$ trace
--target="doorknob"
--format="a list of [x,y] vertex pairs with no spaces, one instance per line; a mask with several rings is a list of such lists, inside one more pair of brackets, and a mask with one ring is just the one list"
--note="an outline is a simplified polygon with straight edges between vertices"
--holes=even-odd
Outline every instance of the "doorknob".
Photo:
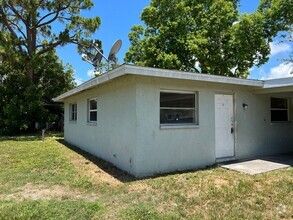
[[231,134],[234,132],[234,128],[232,126],[231,129]]

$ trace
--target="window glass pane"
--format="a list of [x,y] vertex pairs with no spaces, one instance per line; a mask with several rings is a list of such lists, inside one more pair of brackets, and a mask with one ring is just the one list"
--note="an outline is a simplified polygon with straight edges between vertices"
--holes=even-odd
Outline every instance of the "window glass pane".
[[175,108],[173,107],[186,108],[194,108],[195,106],[195,94],[187,94],[169,93],[161,92],[160,95],[160,107],[170,107]]
[[94,112],[90,112],[89,115],[89,120],[92,121],[97,121],[97,113],[95,110]]
[[70,114],[69,119],[72,121],[76,121],[77,119],[77,104],[70,104],[69,109],[69,116]]
[[283,122],[281,121],[285,122],[288,121],[288,111],[286,110],[271,110],[271,121],[274,122],[274,121],[277,122]]
[[275,108],[286,109],[288,108],[287,104],[288,105],[287,99],[285,98],[271,98],[271,108]]
[[90,100],[89,103],[90,101],[90,106],[89,104],[90,110],[98,109],[97,108],[97,101],[95,100]]
[[195,110],[193,109],[189,110],[181,109],[161,109],[160,112],[160,123],[163,124],[171,124],[190,123],[197,123],[195,120]]
[[76,116],[74,112],[72,112],[71,116],[71,120],[76,120]]

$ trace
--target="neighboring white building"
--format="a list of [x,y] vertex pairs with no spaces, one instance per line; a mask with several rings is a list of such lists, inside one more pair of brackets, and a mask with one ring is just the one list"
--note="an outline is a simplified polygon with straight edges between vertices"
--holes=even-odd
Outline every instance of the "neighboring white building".
[[65,117],[64,122],[65,140],[70,143],[86,151],[112,163],[123,170],[137,177],[143,177],[161,173],[198,168],[214,164],[220,161],[249,158],[256,156],[288,152],[293,151],[293,78],[280,79],[263,81],[257,80],[250,80],[171,70],[167,70],[127,65],[123,65],[115,69],[93,79],[53,99],[58,102],[64,102]]

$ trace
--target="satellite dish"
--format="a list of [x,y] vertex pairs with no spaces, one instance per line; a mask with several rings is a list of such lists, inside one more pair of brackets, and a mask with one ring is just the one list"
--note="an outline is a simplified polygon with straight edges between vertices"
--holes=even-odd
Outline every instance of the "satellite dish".
[[110,60],[113,61],[115,63],[117,63],[117,59],[118,60],[116,56],[116,55],[120,49],[122,45],[122,41],[120,39],[116,41],[113,45],[110,51],[108,58],[109,62]]
[[82,60],[87,62],[91,64],[92,66],[93,64],[94,63],[90,60],[89,59],[87,55],[86,54],[82,54]]
[[103,50],[100,50],[100,51],[96,53],[95,57],[94,57],[92,62],[94,67],[98,67],[103,57],[102,53],[103,55]]
[[85,61],[89,58],[88,57],[86,54],[82,54],[82,60]]
[[104,56],[103,51],[104,50],[99,49],[99,45],[94,42],[96,41],[92,41],[91,47],[96,50],[96,53],[93,59],[88,57],[86,54],[82,54],[82,60],[87,62],[94,66],[96,72],[97,71],[98,71],[97,74],[100,75],[103,73],[101,71],[102,67],[99,67],[102,59],[104,58],[107,62],[108,63],[108,67],[107,72],[110,68],[110,61],[114,62],[114,64],[115,65],[111,66],[115,68],[117,65],[118,59],[116,56],[116,55],[119,51],[120,50],[122,45],[122,42],[119,38],[113,45],[110,51],[108,58]]

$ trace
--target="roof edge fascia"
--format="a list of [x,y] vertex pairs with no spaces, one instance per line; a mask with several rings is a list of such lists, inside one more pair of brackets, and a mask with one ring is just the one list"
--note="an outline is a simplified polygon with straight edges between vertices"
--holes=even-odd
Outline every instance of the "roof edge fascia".
[[263,88],[264,84],[264,81],[259,80],[243,79],[230,77],[220,76],[205,74],[200,74],[187,72],[176,70],[161,69],[149,67],[144,67],[126,64],[123,64],[117,68],[97,77],[94,78],[84,83],[69,91],[64,93],[53,99],[53,101],[58,102],[63,102],[66,98],[86,90],[88,90],[96,86],[107,82],[113,79],[127,74],[132,75],[143,76],[156,77],[177,79],[188,80],[200,81],[207,82],[222,83],[236,85],[249,86],[254,87]]
[[131,65],[125,65],[127,75],[128,74],[138,75],[145,76],[149,76],[178,79],[191,80],[210,82],[221,83],[249,86],[258,87],[263,87],[264,83],[263,81],[259,80],[247,79],[235,78],[233,77],[221,76],[206,74],[198,73],[200,74],[187,72],[176,70],[161,69],[149,67],[143,67]]
[[273,88],[284,87],[293,86],[293,77],[285,77],[283,78],[269,79],[264,81],[264,85],[263,88]]

